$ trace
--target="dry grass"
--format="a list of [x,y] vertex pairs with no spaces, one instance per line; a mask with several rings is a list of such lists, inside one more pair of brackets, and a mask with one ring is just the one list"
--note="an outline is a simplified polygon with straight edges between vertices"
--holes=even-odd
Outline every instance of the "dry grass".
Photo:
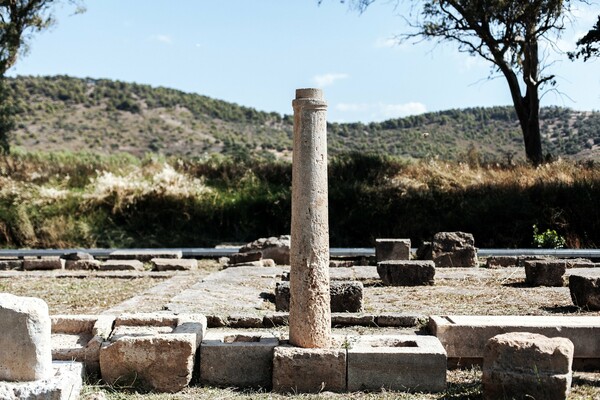
[[22,296],[37,297],[45,300],[49,307],[50,314],[95,314],[120,303],[160,283],[162,279],[143,277],[128,279],[110,279],[99,277],[90,276],[83,278],[64,277],[58,278],[49,277],[44,279],[29,277],[7,278],[0,279],[0,291]]

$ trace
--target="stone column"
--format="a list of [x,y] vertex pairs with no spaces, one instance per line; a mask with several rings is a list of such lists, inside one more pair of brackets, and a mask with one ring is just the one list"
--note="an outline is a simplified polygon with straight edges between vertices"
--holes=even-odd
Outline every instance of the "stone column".
[[326,105],[321,89],[298,89],[293,104],[294,116],[292,190],[291,246],[290,251],[290,291],[291,297],[289,317],[289,338],[292,345],[305,348],[325,348],[331,346],[331,326],[329,272],[328,190],[327,177]]

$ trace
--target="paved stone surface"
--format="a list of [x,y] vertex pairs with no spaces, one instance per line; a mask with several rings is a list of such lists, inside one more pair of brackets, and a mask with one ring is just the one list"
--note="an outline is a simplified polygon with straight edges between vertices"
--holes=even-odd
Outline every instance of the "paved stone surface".
[[482,382],[484,399],[517,398],[528,398],[554,400],[565,400],[570,390],[572,378],[572,368],[574,347],[572,342],[565,338],[548,338],[542,335],[525,332],[514,332],[495,336],[487,342],[484,353]]
[[78,399],[82,387],[83,365],[77,362],[70,362],[58,361],[52,363],[52,371],[49,377],[44,379],[28,382],[4,382],[0,381],[0,399],[5,400],[74,400]]
[[48,378],[52,373],[51,340],[51,321],[49,316],[47,304],[42,300],[37,298],[16,296],[6,293],[0,293],[0,380],[11,381],[31,381]]
[[276,283],[281,277],[283,269],[279,267],[254,268],[250,267],[230,268],[214,273],[173,297],[166,307],[169,311],[178,312],[201,313],[207,315],[220,315],[243,314],[263,316],[269,310],[275,311],[272,303],[266,301],[265,296],[273,293]]

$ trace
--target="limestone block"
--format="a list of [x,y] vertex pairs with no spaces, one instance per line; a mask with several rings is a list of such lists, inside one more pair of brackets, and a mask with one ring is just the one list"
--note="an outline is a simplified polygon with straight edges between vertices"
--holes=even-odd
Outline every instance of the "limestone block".
[[266,314],[263,318],[263,327],[270,328],[280,326],[289,326],[289,314],[286,312],[276,312],[274,313]]
[[271,267],[275,267],[276,263],[271,259],[261,259],[263,260],[244,262],[245,263],[231,264],[227,265],[228,268],[235,267],[255,267],[259,268],[266,267],[270,268]]
[[197,270],[198,266],[198,263],[196,259],[188,259],[166,258],[153,258],[151,261],[152,266],[152,270],[157,271],[182,271]]
[[173,258],[177,259],[182,258],[183,255],[181,251],[171,250],[147,249],[135,249],[133,250],[117,250],[111,253],[110,254],[110,258],[116,260],[137,260],[143,262],[148,262],[154,258]]
[[115,259],[111,259],[113,260],[108,260],[103,263],[99,265],[99,270],[102,271],[127,270],[140,271],[144,271],[144,266],[142,262],[138,260],[131,260],[125,259],[121,260]]
[[97,270],[100,268],[101,262],[97,260],[65,260],[65,270]]
[[94,260],[94,258],[91,254],[84,252],[72,252],[74,253],[69,253],[65,254],[61,257],[65,259],[65,260],[74,261],[89,261]]
[[362,336],[354,342],[350,341],[350,347],[348,351],[348,391],[377,390],[394,390],[426,392],[437,392],[445,390],[447,362],[446,353],[439,340],[431,336],[403,335],[386,336]]
[[353,313],[332,313],[331,318],[332,327],[355,326],[361,326],[376,327],[375,316],[371,314]]
[[142,387],[156,391],[173,393],[181,390],[188,385],[192,377],[194,358],[196,350],[196,340],[194,334],[157,334],[145,336],[123,336],[114,341],[104,343],[100,351],[100,362],[102,377],[104,381],[111,385],[120,386],[131,386]]
[[51,317],[52,325],[52,360],[73,361],[82,362],[88,375],[99,375],[100,371],[99,356],[100,348],[102,344],[103,337],[96,335],[94,329],[98,321],[98,316],[80,315],[56,315]]
[[273,390],[279,392],[306,393],[316,393],[324,391],[341,392],[346,391],[346,351],[342,349],[311,349],[295,347],[286,345],[275,347],[273,358]]
[[600,310],[600,277],[592,275],[587,276],[585,275],[571,275],[569,278],[569,287],[572,300],[575,305],[585,310],[596,311]]
[[200,349],[200,379],[203,384],[225,387],[239,387],[270,388],[272,383],[273,350],[279,343],[279,339],[270,334],[260,333],[228,331],[215,333],[209,332],[202,342]]
[[263,258],[262,251],[250,251],[248,252],[243,252],[236,254],[232,254],[229,258],[228,264],[230,265],[246,263],[250,262],[259,261]]
[[262,252],[262,257],[266,259],[273,259],[277,265],[290,265],[290,235],[283,235],[278,237],[262,238],[244,245],[239,249],[239,253],[255,252],[258,251]]
[[52,372],[48,378],[27,382],[4,382],[0,381],[0,399],[5,400],[74,400],[78,399],[83,383],[83,364],[76,362],[71,362],[57,361],[52,363]]
[[461,232],[439,232],[434,235],[432,246],[432,257],[436,267],[478,267],[477,251],[474,245],[474,238],[472,234]]
[[377,270],[379,276],[385,285],[394,286],[411,286],[434,285],[435,265],[433,261],[412,260],[414,261],[389,260],[378,263]]
[[384,314],[381,314],[377,316],[375,321],[377,326],[382,327],[414,327],[418,325],[426,317],[419,315],[409,315],[397,313],[388,313]]
[[564,286],[563,277],[566,271],[566,262],[562,261],[539,260],[525,261],[526,283],[531,286],[548,286],[559,287]]
[[64,269],[65,262],[66,261],[58,257],[46,257],[42,258],[28,258],[24,259],[23,264],[23,269],[27,271],[30,270],[55,270]]
[[228,316],[227,321],[227,326],[234,328],[261,328],[263,323],[263,317],[257,315],[237,314],[233,314]]
[[493,256],[487,258],[486,263],[486,267],[491,269],[495,268],[508,267],[514,267],[518,265],[519,261],[519,257],[515,256]]
[[[356,281],[330,281],[330,306],[331,312],[361,312],[363,305],[363,283]],[[277,311],[289,311],[291,296],[289,282],[284,281],[276,283],[275,294],[275,303]]]
[[51,336],[51,322],[48,312],[48,305],[41,299],[29,297],[20,297],[5,293],[0,293],[0,380],[11,381],[31,381],[48,378],[52,375]]
[[573,344],[569,339],[557,337],[550,338],[537,334],[525,332],[515,332],[495,336],[487,342],[484,353],[482,382],[484,399],[513,398],[529,398],[555,400],[565,400],[570,390],[572,376],[572,367],[574,348]]
[[377,262],[392,260],[410,260],[410,249],[411,243],[410,239],[376,239],[375,248],[376,252],[376,256]]
[[22,270],[23,268],[23,260],[0,260],[0,270]]

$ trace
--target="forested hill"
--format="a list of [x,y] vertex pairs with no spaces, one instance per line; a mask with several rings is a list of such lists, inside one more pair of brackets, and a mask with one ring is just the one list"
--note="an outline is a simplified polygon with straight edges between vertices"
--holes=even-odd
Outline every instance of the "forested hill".
[[[12,138],[12,145],[31,150],[85,150],[105,153],[126,152],[140,156],[150,152],[191,157],[217,152],[244,157],[250,154],[271,158],[290,157],[293,117],[253,109],[199,95],[166,88],[107,80],[73,78],[65,76],[49,77],[21,77],[9,79],[9,89],[19,111],[17,129]],[[374,123],[329,124],[329,149],[331,154],[353,151],[383,153],[415,158],[434,157],[445,159],[458,159],[475,154],[489,160],[505,160],[512,157],[521,158],[524,153],[521,134],[512,107],[493,107],[443,111]],[[550,155],[582,159],[600,156],[600,112],[577,112],[569,109],[553,107],[542,109],[543,150]]]

